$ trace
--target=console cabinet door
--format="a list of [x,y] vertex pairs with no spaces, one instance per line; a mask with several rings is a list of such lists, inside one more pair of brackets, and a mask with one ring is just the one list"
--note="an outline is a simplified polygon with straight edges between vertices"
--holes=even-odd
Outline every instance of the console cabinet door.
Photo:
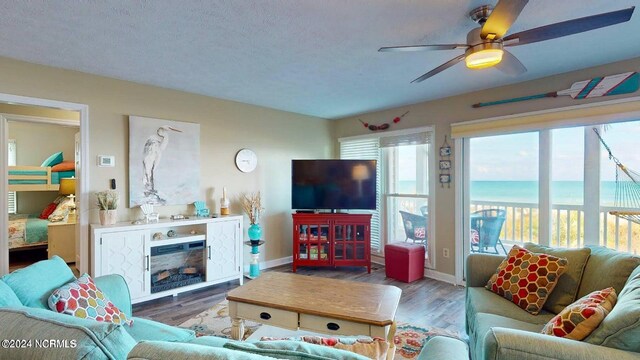
[[100,275],[117,274],[122,275],[126,281],[129,288],[132,300],[145,296],[150,295],[150,253],[149,232],[145,230],[138,230],[134,231],[129,231],[106,233],[101,234],[99,254],[101,262],[100,269]]
[[206,280],[210,281],[235,276],[241,273],[241,265],[239,259],[239,255],[241,246],[240,227],[240,221],[236,220],[210,222],[207,226],[207,257]]

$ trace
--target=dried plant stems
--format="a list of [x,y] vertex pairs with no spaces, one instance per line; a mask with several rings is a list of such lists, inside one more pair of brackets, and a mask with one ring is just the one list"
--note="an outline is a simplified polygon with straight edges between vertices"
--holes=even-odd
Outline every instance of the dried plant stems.
[[241,206],[243,210],[249,217],[250,224],[256,224],[260,216],[260,214],[264,209],[261,204],[261,196],[260,192],[248,193],[242,194],[241,201]]

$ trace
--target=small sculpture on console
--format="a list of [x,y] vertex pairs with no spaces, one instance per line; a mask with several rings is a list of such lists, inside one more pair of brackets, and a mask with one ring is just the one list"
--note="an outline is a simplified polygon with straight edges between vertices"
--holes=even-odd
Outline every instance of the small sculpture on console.
[[210,213],[209,209],[206,207],[206,203],[203,201],[197,201],[193,203],[196,209],[196,216],[201,217],[207,217],[211,214]]

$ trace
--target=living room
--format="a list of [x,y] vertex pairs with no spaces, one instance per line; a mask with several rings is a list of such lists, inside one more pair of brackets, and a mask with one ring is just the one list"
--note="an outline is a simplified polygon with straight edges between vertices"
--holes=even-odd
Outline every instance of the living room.
[[[350,139],[405,135],[420,131],[429,133],[428,178],[424,192],[411,194],[428,200],[428,219],[425,263],[421,267],[428,278],[408,284],[385,278],[384,245],[406,241],[404,237],[381,232],[378,249],[371,251],[372,275],[362,268],[300,268],[300,274],[364,282],[391,284],[403,290],[397,314],[405,321],[424,327],[428,325],[465,333],[465,317],[464,260],[471,249],[465,244],[470,214],[463,206],[465,183],[474,179],[464,177],[464,138],[502,134],[500,126],[514,125],[530,131],[526,124],[548,122],[558,127],[591,125],[637,120],[637,93],[579,99],[565,96],[474,108],[471,104],[542,94],[569,88],[574,82],[638,70],[640,55],[632,46],[638,24],[636,13],[628,22],[557,40],[510,48],[528,68],[527,74],[511,77],[491,69],[473,71],[460,64],[420,83],[410,84],[412,79],[461,53],[395,54],[377,53],[381,46],[462,41],[475,24],[465,15],[480,4],[461,2],[438,11],[456,13],[456,36],[428,27],[424,20],[437,4],[382,5],[358,18],[355,13],[367,4],[347,8],[342,16],[319,4],[268,6],[230,5],[226,12],[249,13],[253,22],[270,24],[275,44],[258,41],[269,37],[255,35],[256,24],[237,36],[248,41],[238,46],[218,36],[204,58],[225,52],[214,60],[189,63],[193,49],[185,45],[194,33],[183,33],[152,43],[154,29],[160,32],[162,22],[149,21],[142,6],[79,6],[88,13],[77,12],[73,5],[45,9],[72,24],[82,20],[88,31],[76,36],[60,22],[45,19],[27,5],[5,5],[14,27],[6,29],[0,59],[2,101],[79,111],[83,166],[77,173],[78,233],[77,270],[91,274],[91,225],[101,223],[94,193],[110,189],[114,179],[120,198],[117,221],[128,224],[144,217],[139,206],[129,206],[130,172],[130,117],[135,116],[195,124],[200,126],[200,198],[212,213],[219,213],[225,187],[232,214],[243,214],[239,199],[242,194],[261,192],[263,211],[260,218],[264,243],[258,250],[263,276],[272,272],[290,272],[293,260],[291,160],[341,159],[340,145]],[[237,279],[204,289],[134,305],[133,314],[177,325],[226,299],[226,293],[240,285]],[[634,1],[611,4],[574,2],[557,11],[545,10],[546,20],[536,20],[536,11],[545,6],[528,3],[512,32],[630,7]],[[373,18],[380,23],[389,7],[407,16],[407,33],[379,29],[362,41],[353,35],[340,42],[350,28],[364,27]],[[317,64],[312,60],[327,48],[332,58],[352,46],[368,51],[365,58],[350,59],[349,66]],[[287,9],[308,20],[313,9],[323,23],[314,35],[287,29]],[[235,162],[236,154],[247,147],[257,155],[257,167],[250,172],[239,171]],[[162,220],[177,214],[194,215],[193,200],[180,205],[154,207]],[[299,51],[308,57],[298,59],[295,45],[309,42],[316,37],[322,38],[321,50]],[[126,24],[135,30],[131,34],[126,26],[90,27],[103,10],[115,24]],[[634,162],[628,156],[634,149],[618,149],[605,130],[602,135],[623,162]],[[206,8],[173,9],[186,17],[177,21],[184,26],[195,12],[217,13]],[[453,128],[481,123],[490,125],[475,132],[452,134]],[[233,63],[254,56],[256,63],[244,75]],[[0,244],[2,273],[9,272],[7,244]],[[113,157],[114,167],[101,167],[96,163],[98,156]],[[250,247],[240,244],[244,267],[249,267]],[[270,47],[286,49],[290,62],[269,52]],[[90,34],[113,31],[104,42],[90,40]],[[630,247],[613,245],[614,249],[633,253],[638,240],[634,237]],[[624,39],[600,51],[603,38]],[[215,33],[200,17],[193,27]],[[248,218],[242,215],[242,240],[247,240]],[[429,317],[448,305],[454,314],[440,313],[436,319]],[[388,130],[371,130],[363,125],[389,125]],[[170,5],[159,5],[170,24]],[[439,169],[439,160],[450,161],[450,171]],[[451,155],[441,157],[438,149],[449,146]],[[385,213],[381,214],[381,229],[389,227]],[[228,27],[234,18],[215,17]],[[304,83],[320,83],[312,90],[304,90]],[[147,29],[137,19],[153,22],[153,28]],[[439,183],[439,173],[450,175],[447,182]],[[246,50],[258,42],[261,53]],[[378,76],[372,71],[379,67],[386,70]],[[410,321],[415,314],[425,315],[418,321]],[[580,244],[599,243],[594,237]],[[352,24],[347,23],[348,14],[355,16]],[[568,10],[580,7],[580,15]],[[304,30],[300,19],[294,25]],[[8,226],[4,215],[0,226]],[[560,59],[550,65],[548,58]]]

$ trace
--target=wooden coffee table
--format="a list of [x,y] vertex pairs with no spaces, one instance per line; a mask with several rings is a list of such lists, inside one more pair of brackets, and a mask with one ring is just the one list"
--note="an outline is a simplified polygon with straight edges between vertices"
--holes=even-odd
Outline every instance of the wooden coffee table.
[[244,337],[244,319],[295,330],[302,329],[328,334],[376,336],[386,339],[389,344],[388,358],[392,360],[395,349],[393,338],[395,334],[395,315],[402,291],[394,286],[365,283],[284,273],[270,272],[229,292],[227,296],[229,303],[229,313],[232,320],[232,337],[238,341]]

